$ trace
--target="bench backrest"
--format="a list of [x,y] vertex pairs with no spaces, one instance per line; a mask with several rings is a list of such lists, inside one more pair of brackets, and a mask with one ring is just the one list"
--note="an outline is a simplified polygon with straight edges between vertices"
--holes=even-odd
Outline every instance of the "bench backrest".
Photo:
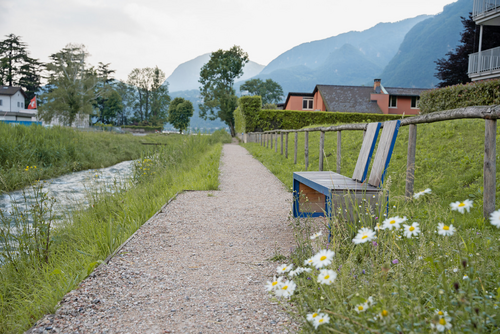
[[377,187],[381,187],[384,180],[385,173],[390,161],[400,125],[400,121],[398,120],[396,121],[388,121],[384,123],[383,129],[374,160],[369,180],[368,179],[368,184]]
[[353,179],[359,182],[364,182],[366,178],[372,154],[374,150],[381,124],[382,123],[369,123],[367,126],[363,141],[356,165],[352,178]]

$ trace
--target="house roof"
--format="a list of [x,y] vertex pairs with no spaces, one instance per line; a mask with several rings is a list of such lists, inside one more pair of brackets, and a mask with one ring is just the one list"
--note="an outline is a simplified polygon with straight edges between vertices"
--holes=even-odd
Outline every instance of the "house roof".
[[20,91],[22,95],[26,98],[27,98],[27,96],[21,87],[5,86],[0,86],[0,95],[4,95],[11,96],[15,94],[19,91]]
[[420,96],[421,93],[428,90],[430,89],[416,88],[408,88],[388,87],[384,87],[388,93],[389,95],[398,96]]
[[291,96],[295,96],[310,97],[314,97],[314,93],[295,92],[289,92],[287,96],[287,98],[284,104],[284,108],[287,105]]
[[313,94],[319,90],[326,107],[327,111],[349,112],[370,113],[382,113],[376,102],[372,102],[370,96],[373,91],[373,86],[351,86],[329,85],[317,85],[314,90]]

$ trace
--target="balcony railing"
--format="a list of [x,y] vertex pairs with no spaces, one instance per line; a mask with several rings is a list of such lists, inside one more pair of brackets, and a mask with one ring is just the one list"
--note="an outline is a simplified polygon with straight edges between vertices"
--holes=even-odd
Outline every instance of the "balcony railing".
[[473,19],[475,20],[479,17],[488,15],[496,12],[500,12],[500,0],[474,0],[473,7],[473,13],[472,11]]
[[468,74],[480,73],[485,72],[490,72],[496,70],[500,70],[500,46],[492,49],[481,51],[481,57],[479,57],[479,53],[474,53],[469,55],[469,59]]

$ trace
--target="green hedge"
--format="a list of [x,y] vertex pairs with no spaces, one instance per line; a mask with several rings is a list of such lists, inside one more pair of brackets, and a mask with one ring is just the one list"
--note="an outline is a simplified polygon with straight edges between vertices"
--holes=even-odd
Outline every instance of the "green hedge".
[[126,125],[122,125],[121,128],[138,129],[143,129],[148,132],[161,131],[163,130],[163,126],[142,126]]
[[402,115],[371,114],[365,113],[326,112],[308,111],[272,110],[261,110],[261,100],[260,96],[244,96],[239,99],[239,106],[235,111],[235,128],[238,133],[247,132],[256,132],[280,129],[298,129],[315,124],[357,123],[364,122],[383,121],[403,118]]
[[440,111],[472,106],[496,105],[500,104],[500,79],[499,79],[485,81],[458,85],[427,91],[421,94],[419,108],[420,106],[420,113],[425,114]]

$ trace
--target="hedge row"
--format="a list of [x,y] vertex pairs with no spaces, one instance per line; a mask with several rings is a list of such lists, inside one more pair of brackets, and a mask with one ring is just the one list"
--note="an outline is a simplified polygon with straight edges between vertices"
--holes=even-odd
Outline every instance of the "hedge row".
[[315,124],[357,123],[364,122],[384,121],[397,119],[401,119],[402,115],[371,114],[365,113],[326,112],[316,111],[301,111],[279,110],[261,110],[261,100],[259,96],[244,96],[239,99],[239,106],[235,111],[234,115],[235,119],[235,128],[238,133],[247,132],[256,132],[280,129],[298,129]]
[[491,80],[457,85],[423,92],[420,97],[420,113],[425,114],[440,111],[472,106],[479,106],[496,105],[500,104],[500,79]]
[[163,126],[142,126],[126,125],[122,125],[121,128],[138,129],[143,129],[146,131],[152,132],[157,131],[161,131],[163,130]]

